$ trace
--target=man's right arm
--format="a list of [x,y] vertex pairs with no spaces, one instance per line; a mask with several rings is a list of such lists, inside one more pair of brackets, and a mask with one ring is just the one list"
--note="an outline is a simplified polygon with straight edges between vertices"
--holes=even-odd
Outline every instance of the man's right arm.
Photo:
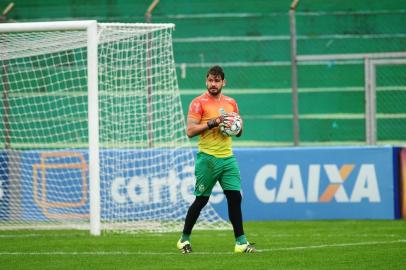
[[204,132],[204,131],[220,126],[218,125],[224,121],[224,117],[222,116],[218,116],[220,117],[214,118],[205,123],[201,123],[201,121],[190,117],[188,117],[187,124],[187,135],[190,139],[191,138]]
[[209,129],[206,123],[200,123],[200,121],[192,118],[188,118],[187,123],[187,136],[190,138],[200,134]]

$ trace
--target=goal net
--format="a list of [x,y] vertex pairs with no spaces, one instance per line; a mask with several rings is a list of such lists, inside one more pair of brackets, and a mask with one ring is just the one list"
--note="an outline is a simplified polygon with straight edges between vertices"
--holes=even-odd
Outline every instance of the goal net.
[[[117,231],[181,231],[186,212],[193,199],[194,176],[193,171],[194,159],[185,130],[185,125],[177,82],[172,46],[173,24],[97,24],[92,34],[90,27],[94,21],[0,25],[0,50],[2,106],[1,139],[3,149],[0,154],[0,229],[11,228],[88,228],[91,223],[95,235],[102,229]],[[203,211],[197,226],[202,229],[223,229],[229,226],[209,204]]]

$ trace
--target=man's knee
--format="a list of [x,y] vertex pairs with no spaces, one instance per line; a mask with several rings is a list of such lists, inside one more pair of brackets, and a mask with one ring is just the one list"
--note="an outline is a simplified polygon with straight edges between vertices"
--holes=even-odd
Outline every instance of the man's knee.
[[242,200],[242,197],[240,191],[234,190],[224,190],[224,193],[226,197],[228,202],[238,204],[240,204]]
[[201,210],[208,202],[209,201],[209,197],[205,196],[196,196],[195,200],[192,205],[192,207],[196,208]]

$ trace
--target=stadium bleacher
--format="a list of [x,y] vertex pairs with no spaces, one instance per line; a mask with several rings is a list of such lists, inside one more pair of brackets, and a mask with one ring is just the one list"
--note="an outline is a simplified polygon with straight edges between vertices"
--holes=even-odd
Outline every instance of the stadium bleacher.
[[[246,127],[244,137],[236,142],[236,146],[260,146],[293,145],[292,106],[290,68],[289,4],[285,1],[182,1],[160,1],[152,16],[153,22],[166,22],[175,23],[174,42],[175,59],[184,112],[192,98],[204,91],[204,76],[209,66],[220,63],[225,69],[228,83],[224,93],[233,96],[239,103]],[[304,1],[299,5],[296,15],[298,55],[397,52],[406,50],[406,29],[404,25],[406,13],[400,0],[385,2],[375,1],[366,5],[359,1],[345,0],[325,3],[318,1]],[[363,60],[341,62],[299,63],[299,94],[300,138],[301,144],[365,144],[364,71]],[[100,21],[144,22],[144,14],[151,1],[73,1],[47,1],[36,2],[25,0],[18,2],[11,19],[18,21],[28,21],[82,19],[96,19]],[[378,96],[378,142],[395,144],[405,139],[406,127],[405,108],[399,104],[406,100],[404,92],[406,68],[402,66],[381,68],[378,84],[383,90]]]

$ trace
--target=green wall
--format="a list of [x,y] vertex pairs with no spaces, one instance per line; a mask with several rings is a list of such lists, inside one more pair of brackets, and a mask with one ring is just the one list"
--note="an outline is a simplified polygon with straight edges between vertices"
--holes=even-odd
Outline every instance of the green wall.
[[[204,80],[207,69],[215,63],[224,66],[228,83],[223,92],[232,96],[238,101],[246,129],[243,137],[239,139],[237,145],[293,145],[293,131],[291,98],[289,17],[288,13],[290,1],[235,1],[161,0],[153,15],[153,22],[167,22],[176,24],[174,35],[174,51],[183,110],[186,111],[190,100],[204,91]],[[299,54],[335,54],[406,51],[406,11],[403,0],[379,1],[336,0],[332,1],[313,0],[299,2],[296,18]],[[365,140],[364,106],[364,68],[362,60],[329,62],[299,63],[299,91],[300,137],[303,144],[363,144]],[[106,22],[143,22],[145,11],[151,1],[53,1],[49,0],[37,1],[19,0],[8,19],[19,21],[65,20],[72,19],[95,19]],[[378,69],[377,82],[379,92],[377,98],[378,126],[378,139],[383,142],[406,141],[406,107],[397,105],[405,101],[406,65],[394,67],[382,67]],[[9,2],[1,0],[0,9]]]

